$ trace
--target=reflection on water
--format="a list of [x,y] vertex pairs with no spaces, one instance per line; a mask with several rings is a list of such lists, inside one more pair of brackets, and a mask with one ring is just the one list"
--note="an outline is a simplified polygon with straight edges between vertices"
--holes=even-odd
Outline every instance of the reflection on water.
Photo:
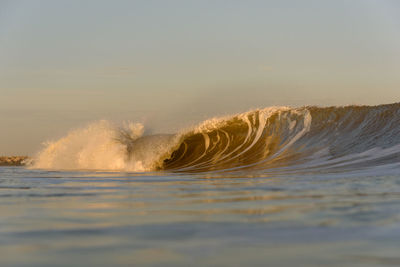
[[400,176],[340,176],[296,175],[261,177],[228,176],[218,177],[214,175],[196,174],[148,173],[144,174],[97,172],[65,172],[30,170],[15,167],[1,167],[0,175],[0,266],[63,266],[96,264],[102,266],[162,265],[181,266],[193,265],[234,266],[246,265],[295,266],[365,266],[400,265],[398,250],[400,243]]

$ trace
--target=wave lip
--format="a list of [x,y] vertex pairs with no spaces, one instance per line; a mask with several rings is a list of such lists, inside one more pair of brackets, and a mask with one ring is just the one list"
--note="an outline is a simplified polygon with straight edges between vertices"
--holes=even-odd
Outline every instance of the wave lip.
[[[298,139],[308,131],[311,123],[311,118],[306,110],[295,110],[285,107],[276,107],[259,110],[255,110],[231,117],[217,120],[206,121],[194,130],[182,135],[179,148],[172,153],[170,158],[164,160],[163,165],[163,169],[170,169],[180,171],[190,171],[227,170],[242,168],[257,168],[261,165],[271,164],[275,160],[281,156]],[[285,135],[280,134],[284,128]]]
[[87,169],[125,171],[146,171],[163,170],[177,172],[235,172],[239,171],[274,172],[333,172],[375,167],[390,166],[395,169],[400,165],[400,104],[374,106],[321,107],[303,107],[299,108],[273,107],[258,109],[227,117],[209,119],[194,127],[174,135],[161,135],[143,136],[144,128],[142,124],[126,124],[122,127],[116,127],[106,121],[95,122],[84,128],[70,132],[67,136],[47,145],[35,158],[34,168],[57,169]]

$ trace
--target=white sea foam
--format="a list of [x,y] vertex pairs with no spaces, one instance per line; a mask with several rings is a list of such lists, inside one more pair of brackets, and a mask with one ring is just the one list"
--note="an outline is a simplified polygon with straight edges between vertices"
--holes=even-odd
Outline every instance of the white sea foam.
[[107,121],[101,120],[90,124],[84,128],[74,130],[70,132],[64,137],[56,141],[52,141],[45,143],[45,148],[38,153],[34,159],[33,168],[52,169],[82,169],[115,170],[122,170],[126,168],[127,164],[127,143],[120,140],[122,132],[132,140],[139,138],[143,133],[143,125],[139,124],[125,124],[125,128],[119,128]]

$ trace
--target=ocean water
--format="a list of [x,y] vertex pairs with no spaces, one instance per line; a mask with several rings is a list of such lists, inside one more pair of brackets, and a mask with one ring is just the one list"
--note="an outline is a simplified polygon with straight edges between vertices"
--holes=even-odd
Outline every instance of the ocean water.
[[48,143],[26,167],[0,167],[0,266],[285,266],[400,266],[400,104],[393,105],[334,107],[327,108],[309,107],[298,108],[278,107],[255,110],[222,118],[214,118],[175,134],[147,136],[143,124],[129,123],[118,127],[107,121],[94,122],[85,128],[73,130],[60,139]]

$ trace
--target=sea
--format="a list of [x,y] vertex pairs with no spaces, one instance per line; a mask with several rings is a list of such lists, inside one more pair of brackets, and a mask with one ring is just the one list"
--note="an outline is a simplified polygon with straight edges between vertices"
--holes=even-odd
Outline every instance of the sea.
[[300,107],[270,107],[224,117],[211,118],[174,134],[146,134],[145,125],[138,123],[126,123],[120,126],[104,120],[91,123],[85,127],[72,130],[63,137],[50,142],[22,167],[0,167],[0,266],[400,266],[400,103],[372,106]]

